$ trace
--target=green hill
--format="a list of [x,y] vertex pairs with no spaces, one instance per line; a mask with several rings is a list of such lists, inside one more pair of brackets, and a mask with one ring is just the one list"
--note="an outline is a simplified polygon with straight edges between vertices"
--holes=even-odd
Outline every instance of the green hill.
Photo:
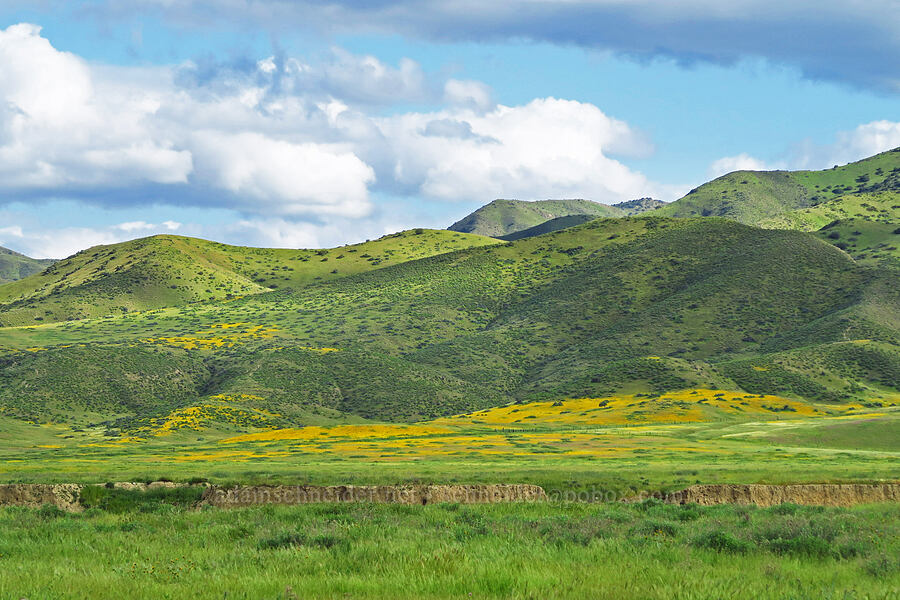
[[493,237],[500,237],[534,227],[555,218],[576,215],[588,215],[595,218],[604,217],[617,217],[626,215],[625,210],[594,202],[580,199],[560,200],[527,201],[498,199],[478,209],[450,226],[449,230]]
[[0,284],[6,283],[18,280],[39,272],[55,262],[53,259],[34,259],[8,249],[0,247]]
[[856,162],[820,171],[740,171],[727,174],[690,191],[686,196],[657,210],[660,216],[682,217],[703,216],[721,216],[747,224],[786,227],[813,228],[834,205],[812,215],[802,210],[822,206],[834,200],[854,202],[848,196],[865,195],[869,198],[886,194],[896,196],[900,190],[900,148]]
[[533,227],[502,236],[496,238],[506,241],[513,241],[544,234],[580,225],[597,217],[590,215],[568,215],[570,216],[559,217],[551,219]]
[[623,211],[625,216],[632,216],[654,210],[666,205],[665,202],[649,197],[645,197],[637,199],[613,204],[612,206]]
[[[603,219],[505,244],[477,237],[478,245],[375,268],[366,259],[358,272],[329,278],[327,268],[351,255],[347,247],[329,251],[328,262],[308,262],[317,272],[287,274],[252,263],[254,271],[270,278],[255,282],[250,270],[226,270],[265,290],[229,300],[218,299],[162,309],[69,322],[0,329],[0,414],[39,421],[58,420],[124,432],[176,428],[200,416],[223,427],[338,422],[361,418],[411,421],[509,403],[624,393],[652,395],[692,387],[871,402],[899,394],[900,294],[893,271],[867,267],[816,235],[797,231],[761,230],[721,218],[673,219],[648,217]],[[397,249],[429,238],[408,232],[376,242]],[[78,272],[92,272],[91,265],[123,263],[103,250]],[[462,234],[432,232],[445,243]],[[211,251],[208,260],[225,260]]]
[[91,248],[54,264],[42,273],[0,287],[0,325],[20,325],[103,316],[208,301],[226,300],[283,287],[298,287],[466,247],[495,244],[496,240],[480,236],[437,230],[417,229],[387,236],[374,241],[330,249],[312,250],[272,249],[240,247],[173,235],[162,235],[111,245]]

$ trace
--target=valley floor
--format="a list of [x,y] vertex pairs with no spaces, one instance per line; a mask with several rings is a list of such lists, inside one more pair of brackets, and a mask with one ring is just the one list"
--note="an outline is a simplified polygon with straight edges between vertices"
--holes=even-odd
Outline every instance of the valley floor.
[[873,505],[850,508],[664,505],[652,499],[633,505],[615,501],[644,492],[670,491],[698,483],[900,482],[900,412],[892,401],[879,406],[819,404],[712,390],[688,390],[653,400],[638,396],[512,405],[414,424],[361,424],[252,431],[206,428],[191,420],[139,436],[106,437],[102,432],[0,418],[0,482],[210,481],[216,483],[394,484],[399,483],[536,483],[545,488],[551,501],[533,504],[412,506],[367,504],[264,506],[242,509],[194,509],[198,488],[179,488],[152,500],[127,493],[96,499],[83,514],[65,514],[55,508],[0,508],[0,598],[507,598],[895,598],[900,585],[900,505]]
[[751,598],[756,599],[809,598],[895,598],[900,581],[900,505],[875,505],[845,509],[781,505],[766,509],[730,506],[707,507],[663,505],[651,500],[640,504],[548,503],[464,506],[449,504],[426,506],[335,504],[199,511],[166,504],[122,506],[113,511],[92,509],[76,516],[49,509],[0,508],[0,598],[132,599],[191,598],[609,598]]

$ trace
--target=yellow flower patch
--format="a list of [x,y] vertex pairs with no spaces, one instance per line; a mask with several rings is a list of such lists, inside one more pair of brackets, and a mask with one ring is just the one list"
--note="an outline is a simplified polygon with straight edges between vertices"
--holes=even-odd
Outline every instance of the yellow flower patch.
[[262,442],[288,440],[321,440],[339,438],[366,438],[379,439],[403,436],[424,436],[449,432],[448,428],[425,425],[344,425],[332,427],[310,426],[309,427],[280,429],[238,436],[222,440],[221,443],[256,442]]
[[230,348],[241,342],[253,339],[265,339],[272,338],[278,329],[274,327],[266,327],[261,325],[251,326],[247,323],[226,324],[212,325],[209,329],[199,331],[190,336],[182,336],[147,338],[142,341],[147,343],[167,345],[179,347],[189,350],[198,349]]

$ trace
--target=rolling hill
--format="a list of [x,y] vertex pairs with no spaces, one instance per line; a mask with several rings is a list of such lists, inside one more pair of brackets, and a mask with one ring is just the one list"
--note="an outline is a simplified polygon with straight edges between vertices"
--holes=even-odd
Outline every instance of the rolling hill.
[[498,241],[481,236],[438,230],[416,229],[386,236],[374,241],[330,249],[310,250],[274,249],[240,247],[173,235],[162,235],[111,245],[94,247],[54,264],[42,273],[0,287],[0,325],[24,325],[102,316],[208,301],[221,301],[283,287],[298,287],[466,247],[494,244]]
[[[893,272],[860,264],[816,234],[783,230],[762,230],[719,218],[605,218],[508,243],[447,232],[411,232],[370,243],[386,248],[417,247],[433,233],[432,246],[451,251],[375,266],[365,258],[357,271],[329,276],[331,265],[349,259],[348,247],[329,251],[328,261],[298,260],[293,273],[248,261],[247,252],[196,240],[144,240],[172,251],[210,244],[206,258],[225,287],[190,288],[181,305],[138,312],[115,311],[99,318],[0,329],[0,413],[14,418],[102,427],[116,435],[137,431],[167,431],[200,418],[229,427],[317,424],[367,419],[413,421],[519,402],[629,394],[657,395],[687,388],[722,389],[826,401],[883,402],[897,396],[900,366],[900,295]],[[78,264],[82,280],[96,269],[134,263],[135,244],[89,251]],[[254,293],[226,298],[228,284],[251,286]],[[216,297],[195,301],[205,289],[215,290]],[[452,243],[475,242],[455,250],[446,246]],[[363,253],[377,256],[371,244]]]
[[24,278],[39,272],[55,262],[53,259],[34,259],[8,249],[0,247],[0,284],[11,282]]
[[594,218],[626,216],[626,210],[582,199],[529,201],[497,199],[478,209],[450,226],[448,230],[494,237],[501,237],[540,225],[552,219],[576,215],[587,215]]
[[[721,216],[747,224],[763,226],[808,229],[825,218],[825,214],[835,210],[834,202],[860,203],[867,200],[852,200],[853,196],[863,195],[868,198],[896,196],[900,190],[900,147],[860,161],[819,171],[739,171],[727,174],[690,191],[686,196],[657,210],[659,215],[674,217]],[[803,209],[822,208],[810,214]]]
[[618,203],[611,205],[624,212],[624,216],[632,216],[655,210],[665,205],[665,202],[649,197],[646,197]]
[[596,216],[580,214],[554,218],[532,227],[502,236],[496,238],[506,241],[513,241],[526,238],[553,232],[582,224],[596,218]]

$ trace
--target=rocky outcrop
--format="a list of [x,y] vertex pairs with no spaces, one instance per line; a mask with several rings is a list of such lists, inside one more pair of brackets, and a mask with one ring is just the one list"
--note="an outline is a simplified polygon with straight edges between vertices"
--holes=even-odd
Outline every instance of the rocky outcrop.
[[509,485],[430,485],[388,486],[248,486],[226,487],[211,486],[204,492],[201,503],[221,507],[242,507],[263,504],[303,504],[321,502],[372,502],[423,505],[446,502],[472,504],[477,503],[521,502],[547,500],[544,491],[540,486],[515,484]]
[[0,506],[13,506],[40,507],[44,505],[54,505],[61,509],[73,512],[82,510],[79,500],[82,485],[74,484],[0,484]]
[[784,503],[844,507],[862,504],[890,502],[900,502],[900,483],[884,483],[882,484],[807,484],[785,485],[694,485],[684,490],[665,495],[660,498],[669,503],[680,504],[694,503],[700,505],[735,504],[765,506],[772,506]]

